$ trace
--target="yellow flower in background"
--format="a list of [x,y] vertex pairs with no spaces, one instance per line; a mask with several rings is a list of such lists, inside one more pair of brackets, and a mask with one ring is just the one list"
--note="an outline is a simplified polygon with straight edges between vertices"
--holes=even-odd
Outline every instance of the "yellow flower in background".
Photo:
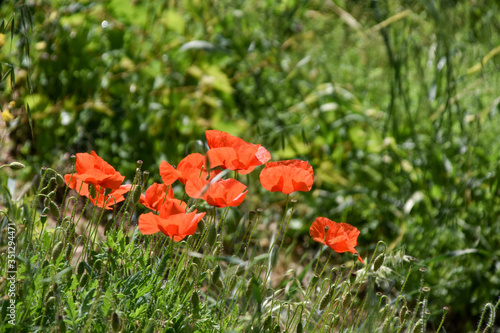
[[14,117],[10,112],[9,110],[3,110],[1,116],[3,121],[8,122],[14,119]]
[[4,43],[5,45],[6,40],[6,36],[5,34],[1,34],[0,32],[0,48],[3,47]]

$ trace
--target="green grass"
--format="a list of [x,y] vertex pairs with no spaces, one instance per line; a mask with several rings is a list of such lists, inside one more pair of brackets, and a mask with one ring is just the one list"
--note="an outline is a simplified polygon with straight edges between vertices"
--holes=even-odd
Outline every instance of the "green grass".
[[[14,118],[0,122],[2,134],[2,165],[20,159],[27,167],[9,176],[18,185],[28,183],[44,164],[62,173],[69,172],[68,155],[93,149],[133,180],[139,158],[155,179],[160,160],[177,161],[190,152],[205,152],[203,133],[208,128],[224,130],[272,150],[274,159],[295,158],[308,159],[315,169],[316,181],[313,191],[300,197],[283,242],[288,256],[282,261],[304,267],[303,254],[320,249],[308,241],[307,228],[317,215],[353,224],[361,230],[358,249],[364,258],[373,253],[379,240],[387,243],[387,255],[398,252],[417,258],[414,269],[426,267],[425,282],[428,287],[429,329],[437,331],[443,307],[450,307],[445,324],[448,330],[475,331],[486,303],[495,303],[500,294],[500,222],[498,114],[499,8],[496,1],[471,2],[441,1],[285,1],[216,1],[209,6],[204,1],[180,2],[139,1],[125,9],[119,2],[84,1],[74,5],[59,1],[5,3],[0,10],[0,47],[2,119]],[[256,191],[248,197],[246,210],[231,212],[226,225],[228,238],[242,227],[239,221],[251,210],[267,207],[261,217],[267,226],[284,214],[284,199],[259,191],[255,178],[243,178]],[[408,278],[405,297],[411,308],[416,308],[421,275],[413,273]],[[389,283],[377,287],[393,301],[398,296]],[[257,228],[258,239],[270,239],[269,228]],[[345,259],[336,255],[329,262],[339,266]],[[409,268],[400,269],[397,282]],[[3,200],[2,206],[8,207],[10,199]],[[32,202],[33,190],[25,200]]]

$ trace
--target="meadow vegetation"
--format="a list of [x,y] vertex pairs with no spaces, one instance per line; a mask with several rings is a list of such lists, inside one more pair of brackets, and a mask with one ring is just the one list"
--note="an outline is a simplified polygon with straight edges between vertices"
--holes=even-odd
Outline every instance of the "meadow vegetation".
[[[0,206],[1,296],[8,295],[7,268],[10,242],[16,241],[16,327],[7,326],[8,297],[0,301],[0,325],[4,331],[139,331],[275,331],[458,332],[499,330],[498,309],[500,289],[500,142],[498,138],[500,92],[500,11],[498,1],[315,1],[132,1],[62,1],[35,0],[3,3],[0,9],[0,141]],[[161,161],[177,166],[189,153],[207,154],[211,149],[205,130],[220,130],[267,149],[273,161],[293,159],[307,160],[314,170],[314,184],[309,192],[271,193],[259,183],[263,165],[247,175],[224,171],[221,177],[236,179],[247,187],[246,197],[238,207],[215,208],[221,201],[209,201],[205,193],[191,193],[179,182],[169,184],[175,197],[204,215],[195,232],[179,241],[172,235],[144,235],[139,228],[140,216],[152,213],[139,198],[154,182],[163,184]],[[110,210],[99,208],[99,187],[89,187],[87,198],[68,188],[64,175],[79,174],[71,155],[93,151],[124,175],[129,192]],[[349,224],[360,230],[356,248],[360,257],[338,252],[310,238],[309,229],[318,216]],[[232,168],[220,163],[217,170]]]

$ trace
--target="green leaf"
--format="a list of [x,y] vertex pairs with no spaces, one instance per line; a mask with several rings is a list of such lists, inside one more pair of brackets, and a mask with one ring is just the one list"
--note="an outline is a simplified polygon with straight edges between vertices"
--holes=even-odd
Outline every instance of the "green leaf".
[[94,294],[96,290],[96,287],[94,287],[86,293],[85,297],[84,297],[81,305],[79,311],[79,317],[81,317],[89,311],[91,306]]

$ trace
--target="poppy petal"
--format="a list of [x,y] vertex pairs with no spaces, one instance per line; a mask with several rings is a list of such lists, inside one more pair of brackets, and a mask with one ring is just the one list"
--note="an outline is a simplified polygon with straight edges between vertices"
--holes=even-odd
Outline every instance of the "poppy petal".
[[160,175],[162,180],[165,185],[170,185],[176,181],[179,177],[182,174],[167,162],[166,161],[162,161],[159,167],[159,169]]
[[80,153],[76,154],[76,162],[75,166],[79,179],[89,184],[93,184],[97,188],[100,186],[105,188],[118,189],[124,180],[125,178],[110,165],[106,162],[93,151],[90,154],[86,153]]
[[268,162],[265,168],[261,171],[260,178],[261,184],[266,190],[274,192],[278,191],[285,194],[289,194],[295,191],[307,191],[311,190],[314,180],[314,175],[313,170],[307,161],[295,160],[284,160],[286,161],[272,162]]
[[346,223],[338,223],[323,217],[318,217],[311,226],[309,232],[312,238],[316,241],[325,244],[331,248],[336,252],[341,253],[348,252],[358,254],[358,260],[363,264],[363,260],[354,247],[357,245],[357,238],[361,232],[356,228]]
[[138,225],[139,223],[139,230],[140,230],[142,234],[147,235],[156,233],[160,231],[159,227],[158,229],[158,224],[159,218],[158,216],[152,213],[146,213],[148,214],[144,214],[140,215]]
[[208,174],[206,169],[205,162],[205,156],[198,153],[193,153],[195,154],[190,154],[185,157],[179,164],[176,170],[180,172],[179,181],[185,185],[189,179],[196,178],[201,178],[205,179]]

